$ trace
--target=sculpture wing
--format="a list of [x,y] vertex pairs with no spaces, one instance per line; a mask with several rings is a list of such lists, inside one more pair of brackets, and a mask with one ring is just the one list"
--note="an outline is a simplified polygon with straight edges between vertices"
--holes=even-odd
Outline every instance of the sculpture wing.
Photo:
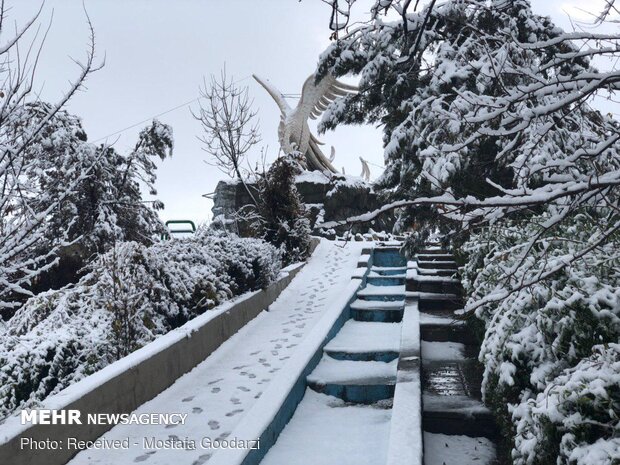
[[296,110],[299,114],[300,118],[306,119],[308,118],[315,119],[321,115],[327,108],[327,106],[338,98],[358,91],[358,88],[341,82],[329,74],[316,84],[314,74],[306,79],[302,89],[302,94]]
[[291,111],[291,108],[286,101],[282,93],[276,88],[266,79],[262,79],[255,75],[252,75],[255,80],[270,94],[280,109],[282,115],[285,115]]

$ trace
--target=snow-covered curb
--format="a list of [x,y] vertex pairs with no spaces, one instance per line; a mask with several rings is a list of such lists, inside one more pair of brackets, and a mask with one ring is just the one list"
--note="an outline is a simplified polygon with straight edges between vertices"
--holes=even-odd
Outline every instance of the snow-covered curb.
[[[284,269],[280,279],[266,289],[249,293],[231,300],[214,309],[209,311],[96,373],[44,400],[39,408],[50,409],[79,409],[84,417],[88,413],[117,413],[130,412],[143,403],[153,398],[198,364],[225,341],[276,299],[305,264],[298,264]],[[83,440],[94,440],[109,429],[110,425],[22,425],[17,413],[9,418],[0,426],[0,463],[23,464],[64,464],[74,453],[64,450],[52,450],[42,454],[20,448],[20,437],[27,437],[37,440],[58,440],[64,442],[67,437],[74,437]]]
[[394,401],[392,411],[388,449],[387,465],[421,465],[423,460],[422,416],[420,366],[420,316],[418,306],[418,300],[415,299],[406,303],[402,321],[400,354],[398,362],[397,383],[395,387]]

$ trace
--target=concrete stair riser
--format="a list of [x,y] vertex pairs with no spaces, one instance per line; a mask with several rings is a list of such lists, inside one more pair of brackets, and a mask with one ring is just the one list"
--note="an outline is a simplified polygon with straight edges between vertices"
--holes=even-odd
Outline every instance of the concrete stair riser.
[[459,282],[456,282],[448,280],[443,281],[437,280],[426,280],[422,279],[418,280],[414,279],[408,279],[406,285],[406,290],[409,291],[425,292],[449,294],[453,294],[462,295],[462,287]]
[[346,402],[361,404],[373,404],[379,401],[392,398],[394,394],[394,384],[353,384],[349,385],[337,384],[322,384],[309,381],[308,386],[315,391],[321,393],[342,399]]
[[325,354],[337,360],[366,361],[373,361],[390,362],[398,357],[398,352],[392,351],[382,351],[368,352],[356,353],[341,351],[337,351],[325,350]]
[[434,433],[452,435],[462,435],[472,437],[485,437],[493,441],[499,439],[499,430],[491,413],[477,412],[431,411],[433,412],[424,411],[422,420],[424,431]]

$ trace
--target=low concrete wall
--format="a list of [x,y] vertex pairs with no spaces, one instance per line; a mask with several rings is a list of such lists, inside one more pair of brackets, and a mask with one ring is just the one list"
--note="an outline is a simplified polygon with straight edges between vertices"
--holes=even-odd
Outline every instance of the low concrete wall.
[[[128,356],[136,355],[136,362],[113,376],[105,379],[98,385],[84,389],[84,393],[78,396],[66,396],[73,399],[64,404],[55,402],[53,406],[44,405],[44,408],[80,410],[84,419],[88,413],[130,413],[142,404],[152,399],[201,362],[222,344],[273,302],[303,267],[302,265],[290,270],[288,274],[267,288],[239,301],[201,326],[195,327],[169,345],[162,344],[160,350],[141,358],[137,352]],[[0,425],[0,465],[63,465],[79,451],[67,450],[67,438],[89,441],[96,440],[114,425],[30,425],[21,429],[18,433],[7,438],[1,434],[5,425]],[[64,447],[53,450],[33,450],[21,448],[21,438],[31,438],[35,441],[58,441]],[[80,383],[89,384],[90,379],[86,379],[68,388],[75,391]],[[311,252],[318,246],[318,239],[312,239]],[[53,399],[62,399],[63,391]],[[128,364],[124,359],[116,363]],[[194,326],[194,319],[187,324]],[[114,369],[113,364],[105,368]],[[12,417],[13,424],[17,418]]]

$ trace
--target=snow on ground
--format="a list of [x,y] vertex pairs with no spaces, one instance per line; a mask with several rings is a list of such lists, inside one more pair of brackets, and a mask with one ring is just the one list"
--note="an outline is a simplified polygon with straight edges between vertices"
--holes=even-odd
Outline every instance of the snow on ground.
[[195,465],[207,462],[212,454],[198,446],[196,450],[143,448],[144,438],[194,440],[198,443],[205,437],[213,440],[226,438],[260,396],[278,371],[287,368],[287,361],[332,302],[337,301],[344,288],[349,285],[364,243],[350,243],[344,248],[323,240],[305,267],[266,312],[260,314],[204,361],[161,394],[137,409],[135,413],[188,413],[185,425],[173,427],[150,425],[118,425],[103,436],[107,439],[129,439],[129,450],[90,450],[81,452],[68,464],[73,465],[127,465],[139,462],[148,465]]
[[473,438],[465,436],[456,436],[430,433],[424,432],[424,465],[490,465],[495,457],[495,448],[492,442],[485,438]]
[[401,323],[361,322],[353,320],[348,320],[333,340],[326,345],[325,350],[328,351],[354,353],[398,351],[400,346],[400,341]]
[[465,345],[461,343],[448,341],[448,342],[427,341],[421,340],[421,349],[422,357],[425,361],[456,360],[464,360]]
[[391,411],[376,406],[354,405],[347,404],[339,399],[312,391],[309,388],[291,420],[281,434],[276,443],[266,455],[261,465],[378,465],[386,462]]

